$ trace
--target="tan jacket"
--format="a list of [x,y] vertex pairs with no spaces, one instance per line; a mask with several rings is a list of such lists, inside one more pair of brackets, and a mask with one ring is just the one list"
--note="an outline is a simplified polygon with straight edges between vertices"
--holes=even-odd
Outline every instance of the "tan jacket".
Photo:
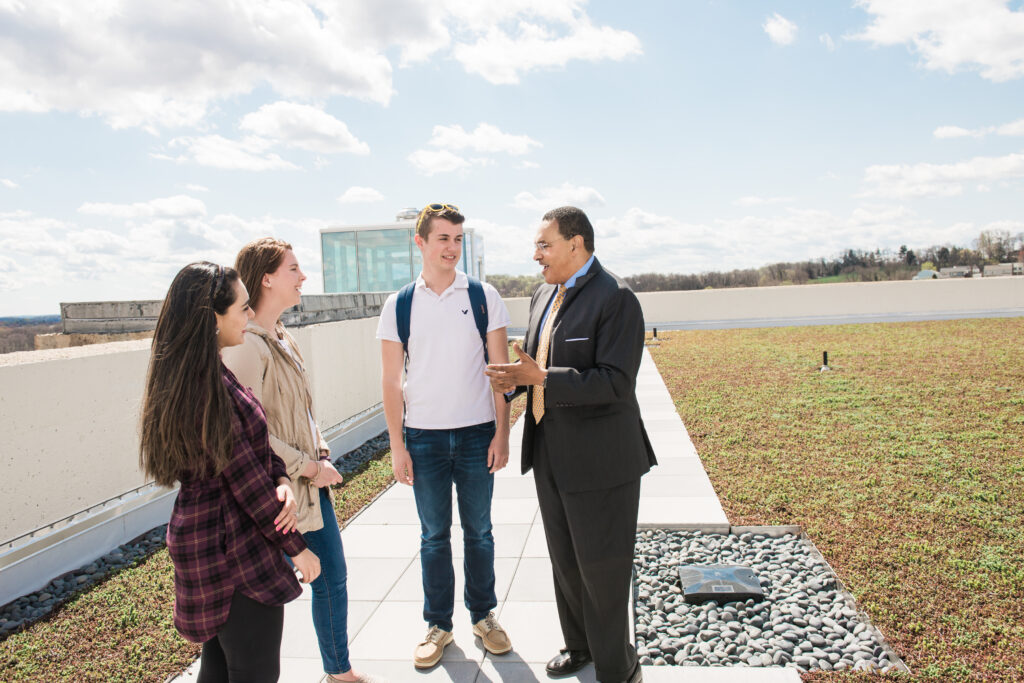
[[[243,344],[222,349],[223,362],[236,376],[241,384],[251,390],[262,405],[267,417],[270,446],[285,463],[296,499],[299,532],[304,533],[323,528],[318,489],[306,478],[299,475],[309,462],[318,460],[320,451],[330,452],[320,430],[316,430],[317,443],[314,444],[307,411],[313,416],[311,390],[298,347],[293,338],[279,325],[276,332],[269,332],[251,320],[247,326]],[[278,334],[291,346],[300,362],[296,362],[277,342]]]

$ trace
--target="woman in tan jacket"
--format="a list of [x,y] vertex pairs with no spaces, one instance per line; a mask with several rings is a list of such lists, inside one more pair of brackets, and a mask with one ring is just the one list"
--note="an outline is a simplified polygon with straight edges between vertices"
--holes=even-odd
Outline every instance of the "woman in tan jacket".
[[328,459],[329,449],[314,419],[310,386],[298,346],[279,320],[282,312],[300,303],[302,282],[306,279],[289,244],[274,238],[262,238],[244,246],[236,258],[236,268],[250,293],[250,304],[256,315],[246,328],[244,344],[224,350],[223,360],[243,385],[250,389],[263,406],[266,416],[271,447],[286,465],[297,503],[298,527],[306,543],[321,560],[321,574],[312,584],[312,613],[324,667],[330,681],[372,681],[370,677],[354,672],[349,661],[347,627],[347,572],[340,534],[331,500],[330,485],[343,483],[343,479]]

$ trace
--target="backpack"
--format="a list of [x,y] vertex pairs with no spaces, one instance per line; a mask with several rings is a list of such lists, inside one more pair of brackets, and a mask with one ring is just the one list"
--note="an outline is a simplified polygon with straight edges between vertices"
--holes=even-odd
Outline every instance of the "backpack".
[[[480,280],[467,275],[470,306],[473,312],[475,323],[483,345],[485,364],[489,363],[489,358],[486,339],[488,323],[488,314],[485,294]],[[410,333],[411,305],[416,284],[415,280],[405,285],[398,293],[396,304],[396,313],[398,334],[404,349],[407,365],[409,356],[408,345]]]

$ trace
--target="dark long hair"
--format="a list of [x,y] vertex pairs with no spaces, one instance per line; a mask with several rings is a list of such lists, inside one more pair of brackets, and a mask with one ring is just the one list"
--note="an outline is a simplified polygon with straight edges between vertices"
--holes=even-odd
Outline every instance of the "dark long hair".
[[229,462],[233,446],[231,423],[232,400],[222,380],[215,313],[224,314],[236,298],[234,286],[238,272],[206,261],[186,265],[175,277],[165,298],[155,329],[143,403],[141,422],[140,465],[147,475],[163,486],[170,486],[184,478],[213,476],[219,474]]

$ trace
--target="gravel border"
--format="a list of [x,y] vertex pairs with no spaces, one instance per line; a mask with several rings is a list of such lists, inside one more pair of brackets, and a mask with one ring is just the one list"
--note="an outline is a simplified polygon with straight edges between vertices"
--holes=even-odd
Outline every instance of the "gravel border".
[[[802,672],[817,670],[896,672],[909,670],[863,613],[858,611],[853,598],[806,535],[791,532],[792,526],[774,530],[767,528],[728,534],[678,530],[645,529],[638,531],[634,561],[635,576],[634,595],[636,646],[642,664],[660,666],[786,666]],[[762,602],[750,600],[725,603],[686,604],[677,573],[679,565],[703,565],[718,564],[747,566],[755,572],[766,595]]]
[[[16,599],[0,608],[0,641],[46,617],[58,607],[80,593],[103,581],[113,573],[144,559],[165,546],[166,523],[155,528],[116,548],[98,559],[53,579],[42,589]],[[354,472],[379,453],[389,447],[388,435],[385,431],[344,455],[332,459],[338,470],[344,474]]]

